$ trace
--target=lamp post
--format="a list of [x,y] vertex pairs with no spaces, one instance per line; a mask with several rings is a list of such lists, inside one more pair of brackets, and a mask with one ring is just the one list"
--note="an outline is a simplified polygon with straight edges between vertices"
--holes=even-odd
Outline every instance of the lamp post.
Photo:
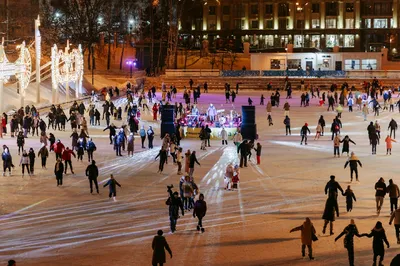
[[137,59],[132,59],[134,60],[129,60],[126,62],[126,66],[127,64],[130,68],[130,78],[134,77],[133,76],[133,68],[136,67],[137,63]]

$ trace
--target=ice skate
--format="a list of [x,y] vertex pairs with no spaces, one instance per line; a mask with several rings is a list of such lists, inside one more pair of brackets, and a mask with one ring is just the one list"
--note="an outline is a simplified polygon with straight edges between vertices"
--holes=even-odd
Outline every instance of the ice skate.
[[198,224],[197,229],[197,231],[200,231],[200,226]]
[[201,232],[204,233],[205,231],[205,229],[203,228],[201,228]]

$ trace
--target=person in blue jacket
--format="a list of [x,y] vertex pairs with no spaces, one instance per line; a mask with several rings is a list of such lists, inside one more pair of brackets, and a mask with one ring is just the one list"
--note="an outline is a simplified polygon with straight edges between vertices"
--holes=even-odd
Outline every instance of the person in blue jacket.
[[103,187],[109,186],[109,196],[110,200],[112,197],[115,202],[116,200],[116,186],[122,187],[121,186],[114,178],[112,174],[111,174],[110,178],[107,182]]

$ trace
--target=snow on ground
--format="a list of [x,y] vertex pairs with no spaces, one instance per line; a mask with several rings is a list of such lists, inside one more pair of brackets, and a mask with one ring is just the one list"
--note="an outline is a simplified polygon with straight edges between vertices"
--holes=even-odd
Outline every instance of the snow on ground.
[[[348,265],[347,254],[342,241],[334,242],[334,237],[354,218],[360,232],[368,233],[379,219],[383,223],[392,247],[386,251],[386,265],[399,251],[394,234],[394,228],[388,225],[389,217],[389,200],[385,198],[384,207],[379,218],[375,212],[374,183],[382,176],[387,181],[391,178],[399,184],[397,161],[400,153],[400,144],[393,143],[393,156],[385,156],[386,147],[383,138],[376,156],[372,156],[366,132],[368,122],[364,122],[359,111],[342,113],[343,127],[342,136],[347,134],[358,144],[349,146],[359,157],[364,166],[359,171],[361,182],[351,184],[357,199],[352,213],[345,213],[345,199],[339,195],[340,216],[334,224],[335,236],[322,235],[322,215],[326,197],[323,190],[331,174],[335,175],[344,189],[349,185],[349,169],[343,169],[347,157],[333,158],[333,145],[328,134],[317,141],[310,137],[308,146],[300,145],[299,129],[307,121],[313,134],[320,114],[324,115],[329,128],[335,113],[318,106],[316,100],[311,100],[311,107],[300,107],[299,94],[289,101],[291,107],[292,136],[284,136],[283,113],[284,95],[281,99],[281,106],[272,110],[274,126],[267,126],[265,106],[257,106],[257,127],[263,149],[260,167],[254,164],[254,157],[248,167],[241,170],[239,191],[223,191],[223,173],[228,162],[237,162],[236,152],[231,140],[227,146],[221,146],[220,141],[214,140],[206,151],[201,151],[199,140],[187,138],[181,142],[184,149],[197,150],[201,167],[195,166],[195,179],[208,204],[208,212],[203,222],[206,232],[200,235],[196,230],[197,221],[189,212],[178,221],[177,233],[169,236],[169,224],[166,185],[174,184],[177,188],[180,176],[176,175],[176,167],[170,161],[163,174],[157,174],[158,161],[154,160],[161,142],[157,135],[154,150],[141,149],[139,138],[135,143],[135,156],[116,157],[108,140],[108,132],[102,132],[103,126],[88,128],[98,148],[94,156],[100,169],[100,186],[113,174],[122,186],[117,193],[117,203],[108,200],[108,189],[100,187],[100,195],[90,194],[88,181],[84,173],[87,163],[73,161],[75,174],[64,176],[64,187],[57,187],[53,171],[55,156],[51,153],[47,170],[40,169],[37,160],[35,176],[21,178],[21,167],[16,167],[11,177],[0,177],[0,222],[1,228],[0,259],[4,265],[9,258],[17,259],[18,265],[150,265],[152,256],[151,241],[158,229],[163,229],[174,255],[173,259],[166,259],[168,265]],[[289,233],[290,229],[303,223],[305,217],[310,217],[316,228],[319,239],[314,245],[315,261],[301,260],[300,232]],[[239,112],[241,104],[246,104],[249,96],[258,104],[260,93],[241,91],[234,106],[226,104],[223,93],[202,94],[198,106],[204,110],[211,101],[219,108],[229,110],[233,107]],[[372,239],[355,239],[356,265],[367,265],[372,263]],[[393,113],[383,112],[379,118],[382,128],[382,138],[386,135],[386,128],[392,117],[400,121],[398,112]],[[6,136],[1,142],[11,147],[15,166],[19,161],[16,148],[16,139]],[[68,145],[71,145],[69,126],[66,132],[55,132],[55,136]],[[26,141],[26,148],[33,147],[37,152],[40,146],[38,137],[29,137]],[[155,125],[149,112],[143,112],[143,125]],[[124,100],[116,100],[116,106],[124,105]],[[114,121],[117,126],[121,125],[122,121]],[[178,95],[177,100],[182,101],[182,96]],[[370,115],[369,120],[375,119]]]

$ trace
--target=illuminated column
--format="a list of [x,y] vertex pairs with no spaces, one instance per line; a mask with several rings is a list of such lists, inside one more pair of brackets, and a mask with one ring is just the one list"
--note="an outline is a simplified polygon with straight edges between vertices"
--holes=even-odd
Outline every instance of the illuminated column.
[[296,6],[291,2],[289,5],[289,29],[294,29],[294,25],[295,13]]
[[54,45],[51,52],[52,54],[52,62],[51,66],[52,78],[52,104],[57,104],[58,102],[58,83],[56,79],[56,61],[57,47],[58,46]]
[[67,40],[67,45],[65,48],[64,57],[65,55],[64,69],[65,67],[65,80],[66,100],[67,102],[70,101],[70,93],[69,82],[70,76],[69,78],[70,65],[71,61],[70,63],[69,46],[69,40]]
[[325,2],[321,2],[320,5],[320,27],[321,29],[325,29]]
[[36,103],[40,103],[40,84],[41,80],[40,75],[40,71],[41,51],[41,37],[39,29],[40,24],[40,20],[39,15],[38,17],[35,21],[35,43],[36,63]]
[[274,30],[278,30],[279,29],[279,25],[278,10],[278,3],[274,3],[273,6],[273,16]]
[[249,9],[248,4],[243,4],[243,5],[245,9],[244,15],[245,17],[244,25],[244,29],[247,30],[249,29],[249,16],[248,12],[249,14],[248,9]]
[[221,6],[222,5],[218,4],[216,10],[216,25],[217,29],[216,27],[217,30],[221,30],[221,16],[222,18]]
[[393,25],[390,26],[393,28],[398,28],[398,0],[393,0]]
[[339,29],[343,29],[344,27],[343,28],[344,14],[344,6],[343,1],[339,1],[338,5],[339,11],[338,15],[337,28]]
[[306,30],[307,30],[311,28],[310,25],[311,8],[311,4],[310,3],[304,6],[304,17],[305,23],[304,25]]
[[203,29],[201,30],[206,31],[207,31],[208,25],[207,26],[208,20],[207,22],[208,11],[208,7],[207,5],[203,5]]
[[355,28],[358,29],[360,28],[361,21],[359,20],[361,20],[360,15],[360,2],[359,0],[355,2]]
[[264,17],[265,7],[263,6],[263,2],[260,0],[258,4],[259,8],[259,29],[264,29]]

